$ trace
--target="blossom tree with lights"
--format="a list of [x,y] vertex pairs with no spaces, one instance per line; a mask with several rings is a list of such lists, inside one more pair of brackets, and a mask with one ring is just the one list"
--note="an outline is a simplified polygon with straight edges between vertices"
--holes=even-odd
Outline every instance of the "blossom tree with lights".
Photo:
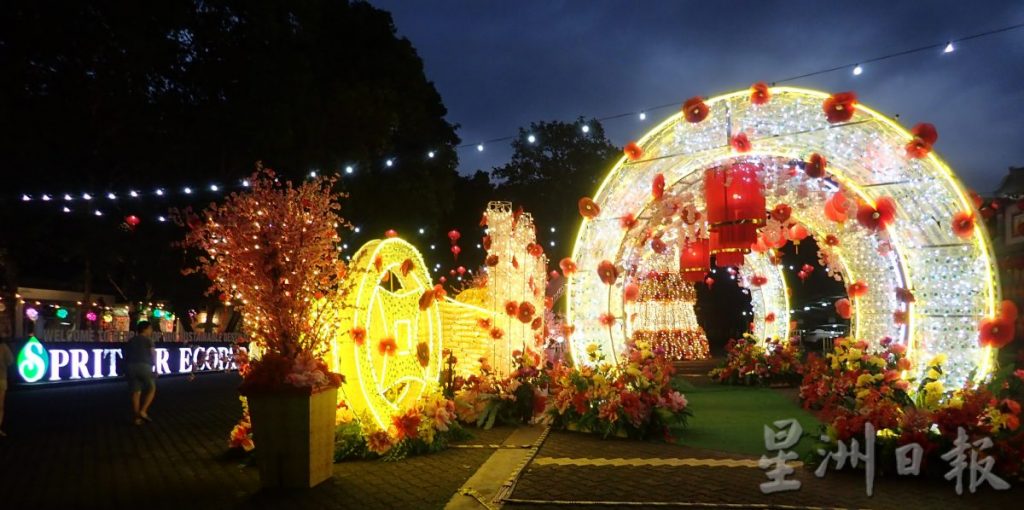
[[338,213],[343,195],[332,191],[334,178],[319,177],[297,185],[279,178],[275,172],[258,164],[257,171],[249,178],[247,191],[231,194],[222,204],[213,204],[198,214],[186,210],[177,220],[188,228],[182,247],[200,251],[196,266],[185,270],[185,274],[202,273],[212,281],[207,294],[218,295],[222,303],[237,305],[245,314],[245,328],[260,356],[244,369],[243,393],[303,388],[309,391],[340,384],[341,376],[331,372],[324,360],[333,333],[325,296],[336,291],[346,275],[346,266],[337,258],[338,227],[351,227]]

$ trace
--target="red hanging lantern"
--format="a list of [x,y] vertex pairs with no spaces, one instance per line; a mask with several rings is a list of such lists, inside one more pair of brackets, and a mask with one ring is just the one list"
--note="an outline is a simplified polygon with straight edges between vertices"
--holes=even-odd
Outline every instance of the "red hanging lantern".
[[685,280],[692,282],[700,282],[710,269],[710,263],[709,240],[705,238],[694,241],[689,241],[681,246],[680,253],[679,269]]
[[750,247],[757,239],[757,230],[765,221],[765,198],[762,185],[758,180],[756,174],[757,167],[749,163],[738,163],[731,166],[711,168],[705,171],[705,196],[707,207],[707,215],[711,230],[710,245],[710,253],[716,255],[716,265],[720,266],[743,265],[743,256],[750,251]]

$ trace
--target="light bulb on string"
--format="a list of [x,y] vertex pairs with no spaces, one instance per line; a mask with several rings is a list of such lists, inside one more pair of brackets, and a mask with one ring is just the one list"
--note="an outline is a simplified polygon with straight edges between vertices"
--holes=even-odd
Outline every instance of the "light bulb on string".
[[69,213],[72,211],[66,206],[64,206],[62,210],[63,210],[64,213]]
[[155,194],[158,196],[163,196],[164,194],[164,190],[158,188],[158,189],[155,190]]
[[132,189],[129,193],[130,197],[134,198],[138,198],[139,195],[137,191],[133,190]]
[[529,134],[527,137],[527,141],[532,144],[536,142],[536,136],[532,134]]
[[482,144],[478,144],[476,147],[478,152],[483,152],[484,150],[484,145]]
[[315,170],[311,170],[313,171],[310,171],[309,176],[311,178],[315,178],[317,177],[317,173]]
[[23,194],[22,197],[22,201],[26,202],[31,201],[31,197],[29,195],[25,194]]
[[92,196],[88,193],[83,193],[82,198],[85,200],[91,200],[92,198]]
[[418,231],[419,234],[423,234],[425,233],[425,229],[423,228],[419,228]]
[[584,124],[581,128],[581,130],[584,134],[589,133],[590,129],[589,125]]
[[159,222],[166,222],[166,218],[163,216],[158,216],[158,218],[157,218]]
[[640,112],[638,116],[639,120],[642,121],[646,120],[646,113],[644,112]]
[[345,169],[346,174],[351,174],[354,172],[354,168],[351,166],[346,166]]
[[73,197],[69,194],[65,193],[63,198],[64,198],[65,201],[72,201],[73,199]]
[[250,185],[249,181],[247,179],[243,179],[241,183],[243,187],[248,188]]
[[388,167],[392,167],[394,163],[393,159],[387,159],[385,163],[386,166]]
[[948,42],[943,51],[943,53],[950,53],[954,52],[955,48],[953,42]]
[[117,197],[116,196],[113,192],[108,192],[107,197],[110,200],[116,200]]
[[219,190],[219,186],[215,184],[211,184],[210,186],[210,190],[214,192],[220,191]]
[[858,64],[853,69],[852,73],[854,76],[858,76],[862,74],[863,70],[862,66]]
[[41,196],[41,200],[47,202],[51,200],[51,198],[48,194],[44,194]]
[[189,187],[185,187],[183,190],[183,192],[187,195],[192,193],[192,189]]
[[427,155],[429,159],[430,157],[431,159],[435,157],[435,152],[433,151],[429,151]]
[[98,216],[103,216],[103,213],[99,210],[95,210],[94,213],[95,216],[100,217]]

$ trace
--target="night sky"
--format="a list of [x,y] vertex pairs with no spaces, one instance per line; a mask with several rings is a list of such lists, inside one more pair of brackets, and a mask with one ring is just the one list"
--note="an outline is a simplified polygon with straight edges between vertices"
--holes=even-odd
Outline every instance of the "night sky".
[[[373,4],[392,12],[399,35],[409,38],[424,60],[428,78],[436,84],[465,144],[514,134],[519,127],[538,120],[572,120],[578,116],[597,117],[641,110],[648,106],[682,101],[694,95],[710,96],[801,74],[1024,22],[1023,2],[837,2],[733,2],[517,1],[513,2],[372,0]],[[889,115],[898,115],[905,126],[927,121],[936,125],[941,136],[935,150],[958,172],[967,185],[984,192],[994,190],[1009,166],[1024,166],[1024,28],[959,44],[952,54],[942,55],[941,48],[864,66],[864,74],[853,77],[850,68],[786,84],[830,91],[855,90],[863,103]],[[649,112],[645,122],[633,116],[604,123],[614,143],[621,145],[638,137],[675,111],[675,107]],[[510,152],[507,141],[486,145],[483,154],[472,148],[461,150],[460,171],[469,172],[504,164]]]

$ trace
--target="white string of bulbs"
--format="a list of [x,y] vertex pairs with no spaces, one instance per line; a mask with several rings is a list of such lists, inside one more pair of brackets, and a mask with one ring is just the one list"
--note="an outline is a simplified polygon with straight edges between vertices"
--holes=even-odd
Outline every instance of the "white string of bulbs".
[[[865,59],[858,62],[845,64],[782,79],[772,82],[773,85],[822,74],[829,73],[849,68],[853,76],[862,76],[866,64],[940,48],[942,55],[953,53],[956,49],[955,43],[976,39],[1014,30],[1024,28],[1024,22],[1000,28],[952,39],[947,42],[918,47]],[[596,121],[608,121],[635,115],[639,121],[646,121],[648,112],[680,105],[678,101],[645,108],[638,112],[628,112],[597,118]],[[471,143],[455,146],[455,150],[474,147],[479,154],[485,151],[485,144],[505,141],[516,139],[518,135],[489,139],[475,144]],[[72,195],[64,192],[62,212],[71,214],[72,210],[69,204],[77,199]],[[44,193],[38,196],[38,200],[44,202],[58,202],[58,194]],[[188,186],[184,186],[180,188],[182,194],[187,196],[195,194],[199,190]],[[160,197],[167,196],[169,188],[155,188],[152,194]],[[396,158],[388,157],[383,162],[385,167],[392,168],[397,164]],[[128,191],[128,197],[134,199],[142,198],[143,193],[133,189]],[[205,189],[218,194],[223,188],[214,182]],[[535,144],[538,140],[536,134],[528,133],[525,138],[528,144]],[[34,202],[36,198],[24,192],[21,196],[21,202]],[[354,174],[355,165],[346,165],[343,169],[344,174]],[[113,192],[106,192],[106,198],[111,201],[119,200],[119,196]],[[95,197],[89,193],[82,193],[79,199],[89,202]],[[589,134],[591,127],[585,123],[580,126],[582,134]],[[437,155],[436,150],[429,150],[426,155],[428,159],[434,159]],[[96,216],[104,216],[103,210],[96,208],[93,213]],[[159,215],[156,219],[160,222],[169,221],[165,215]],[[242,188],[248,188],[249,182],[243,179],[240,183]],[[317,177],[318,172],[314,170],[309,172],[310,179]],[[335,175],[341,175],[341,170]]]

